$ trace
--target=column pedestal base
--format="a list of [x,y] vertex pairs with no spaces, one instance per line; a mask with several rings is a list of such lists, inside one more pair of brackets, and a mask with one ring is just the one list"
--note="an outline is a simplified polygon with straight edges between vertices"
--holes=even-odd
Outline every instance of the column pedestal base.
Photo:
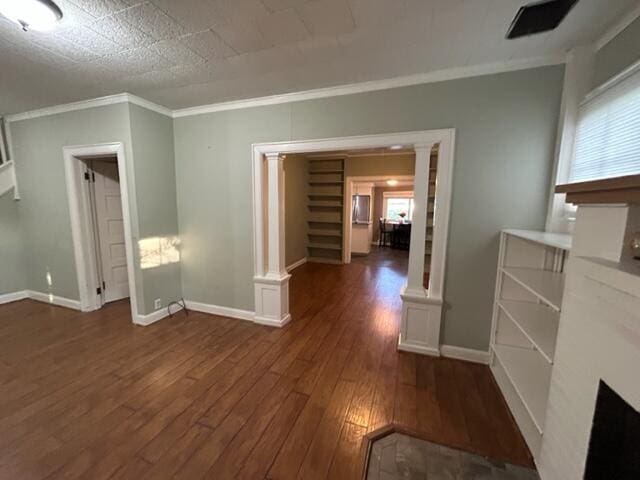
[[289,302],[289,294],[288,285],[291,275],[287,274],[275,275],[268,274],[262,277],[254,277],[255,301],[255,315],[254,319],[255,323],[276,327],[282,327],[290,321],[291,316],[288,310]]
[[398,342],[398,350],[406,351],[425,355],[440,356],[440,327],[442,311],[442,300],[428,297],[426,291],[409,290],[405,288],[400,295],[403,301],[401,327]]

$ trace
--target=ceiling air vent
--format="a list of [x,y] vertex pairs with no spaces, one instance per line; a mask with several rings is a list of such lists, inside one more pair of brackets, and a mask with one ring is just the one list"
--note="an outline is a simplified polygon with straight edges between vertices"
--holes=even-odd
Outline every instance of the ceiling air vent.
[[511,24],[505,38],[512,39],[535,34],[555,29],[563,20],[578,0],[544,0],[531,3],[520,8]]

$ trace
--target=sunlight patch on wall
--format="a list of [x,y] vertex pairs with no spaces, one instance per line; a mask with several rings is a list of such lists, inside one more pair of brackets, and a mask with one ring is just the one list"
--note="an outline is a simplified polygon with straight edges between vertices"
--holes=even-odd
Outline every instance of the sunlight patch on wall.
[[140,265],[141,269],[146,269],[155,268],[160,266],[180,262],[180,257],[179,246],[180,242],[178,236],[170,236],[168,237],[151,237],[139,240],[138,244],[140,256]]

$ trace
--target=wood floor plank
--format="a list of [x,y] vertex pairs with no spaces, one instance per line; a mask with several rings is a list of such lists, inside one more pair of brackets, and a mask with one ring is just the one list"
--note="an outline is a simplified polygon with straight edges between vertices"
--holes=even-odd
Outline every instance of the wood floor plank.
[[316,432],[298,474],[299,479],[309,480],[326,479],[340,436],[342,428],[345,423],[345,418],[353,395],[354,383],[348,381],[340,380],[336,386]]
[[362,471],[362,466],[355,460],[359,456],[362,446],[362,439],[367,432],[367,428],[346,421],[343,426],[341,434],[328,474],[327,478],[334,480],[345,480],[356,479]]
[[406,253],[384,249],[367,257],[354,257],[350,265],[339,266],[308,263],[294,270],[290,285],[292,321],[280,330],[243,321],[200,313],[179,314],[145,328],[131,324],[129,303],[121,300],[89,314],[24,299],[0,307],[0,479],[101,479],[232,478],[263,479],[323,478],[330,479],[354,478],[360,471],[360,443],[365,434],[393,422],[408,426],[434,441],[523,465],[533,464],[529,453],[487,366],[396,352],[401,304],[399,293],[405,281]]
[[265,477],[282,445],[308,400],[307,396],[295,392],[291,392],[261,437],[251,453],[250,457],[246,460],[238,474],[238,478],[256,479]]

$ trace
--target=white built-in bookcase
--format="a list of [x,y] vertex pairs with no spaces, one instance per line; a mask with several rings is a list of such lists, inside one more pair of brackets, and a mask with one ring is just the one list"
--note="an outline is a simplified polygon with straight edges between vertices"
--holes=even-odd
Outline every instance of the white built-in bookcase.
[[538,456],[545,423],[545,417],[564,287],[564,269],[571,246],[571,236],[536,231],[504,230],[501,234],[492,326],[490,368],[534,457]]

